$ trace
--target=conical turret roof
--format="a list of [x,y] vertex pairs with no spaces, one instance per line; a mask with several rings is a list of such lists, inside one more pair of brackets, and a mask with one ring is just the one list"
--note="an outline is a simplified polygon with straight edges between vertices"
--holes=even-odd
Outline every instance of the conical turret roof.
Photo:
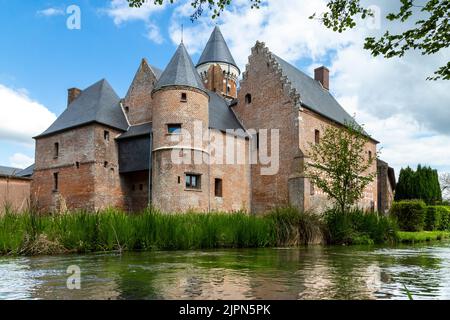
[[214,62],[221,62],[230,64],[234,66],[239,69],[232,55],[218,26],[216,26],[211,35],[199,60],[197,66],[207,63]]
[[198,73],[194,66],[192,61],[183,43],[181,43],[167,66],[163,72],[155,86],[155,90],[161,89],[163,87],[178,85],[187,86],[203,90],[205,90],[204,86]]

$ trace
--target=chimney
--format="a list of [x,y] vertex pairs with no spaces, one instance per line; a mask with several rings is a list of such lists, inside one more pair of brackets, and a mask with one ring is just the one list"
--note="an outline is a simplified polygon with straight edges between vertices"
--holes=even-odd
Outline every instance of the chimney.
[[67,106],[69,106],[81,93],[83,91],[77,88],[71,88],[69,89],[68,90],[68,102]]
[[321,66],[321,67],[315,69],[314,73],[315,75],[315,80],[320,82],[325,89],[328,90],[329,90],[329,68],[328,70],[325,66]]

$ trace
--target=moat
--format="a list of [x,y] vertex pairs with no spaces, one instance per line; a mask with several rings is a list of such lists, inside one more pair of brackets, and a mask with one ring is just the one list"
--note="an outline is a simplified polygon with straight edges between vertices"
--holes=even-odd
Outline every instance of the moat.
[[[415,299],[450,299],[450,241],[411,246],[381,247],[349,246],[314,246],[291,249],[258,249],[158,252],[150,252],[115,254],[73,255],[46,257],[0,257],[0,299],[407,299],[406,286]],[[66,284],[68,276],[67,267],[77,265],[81,270],[81,290],[68,290]]]

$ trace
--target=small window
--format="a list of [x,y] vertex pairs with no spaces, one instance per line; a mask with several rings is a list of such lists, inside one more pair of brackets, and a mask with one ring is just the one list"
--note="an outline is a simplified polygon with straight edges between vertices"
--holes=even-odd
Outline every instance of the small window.
[[259,149],[260,141],[260,136],[258,131],[256,134],[256,148]]
[[127,105],[125,108],[125,112],[128,113],[129,113],[129,108]]
[[222,197],[222,179],[215,179],[215,197]]
[[231,90],[231,86],[229,85],[227,85],[227,94],[229,94]]
[[370,151],[368,151],[369,160],[372,160],[372,152]]
[[140,184],[139,186],[139,190],[142,191],[143,189],[143,184]]
[[54,172],[56,173],[53,173],[54,186],[53,190],[56,191],[58,191],[58,186],[59,188],[58,181],[59,183],[58,179],[58,175],[59,176],[58,172]]
[[182,177],[178,176],[178,184],[182,183],[181,182],[181,178]]
[[246,94],[245,99],[245,103],[248,104],[252,103],[252,98],[251,94],[247,93],[249,94]]
[[55,143],[54,146],[54,158],[58,158],[59,156],[59,143]]
[[310,195],[315,195],[315,187],[313,182],[310,182]]
[[76,168],[79,169],[80,167],[80,162],[76,162]]
[[186,188],[195,189],[201,189],[201,176],[197,174],[186,174]]
[[187,93],[183,92],[182,94],[181,92],[181,102],[186,102],[187,100]]
[[168,133],[171,134],[181,134],[181,124],[168,124]]
[[104,164],[105,169],[108,165],[108,162],[106,160],[104,163]]
[[105,129],[104,134],[104,139],[105,141],[109,141],[110,137],[110,135],[109,131],[106,131]]
[[319,130],[315,130],[315,143],[318,144],[320,143],[320,132]]

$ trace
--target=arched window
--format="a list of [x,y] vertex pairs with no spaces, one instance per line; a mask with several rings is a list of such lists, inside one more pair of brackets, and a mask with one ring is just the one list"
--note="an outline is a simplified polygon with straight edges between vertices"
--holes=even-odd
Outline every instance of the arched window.
[[250,104],[252,102],[252,98],[251,94],[247,93],[249,94],[246,94],[245,98],[245,102],[246,104]]

